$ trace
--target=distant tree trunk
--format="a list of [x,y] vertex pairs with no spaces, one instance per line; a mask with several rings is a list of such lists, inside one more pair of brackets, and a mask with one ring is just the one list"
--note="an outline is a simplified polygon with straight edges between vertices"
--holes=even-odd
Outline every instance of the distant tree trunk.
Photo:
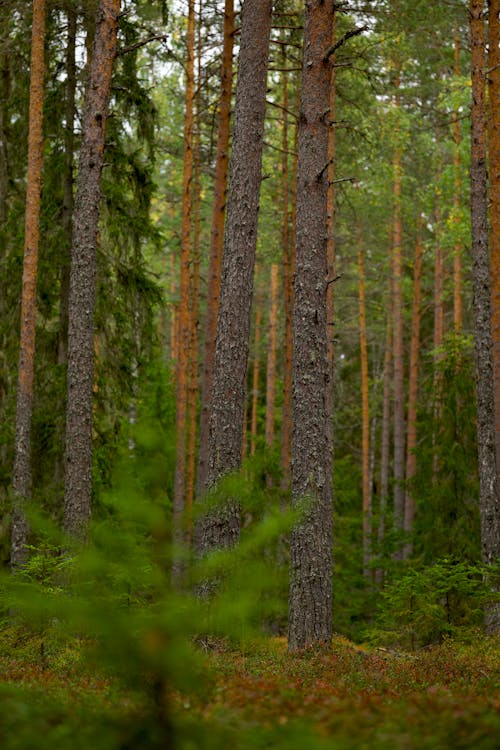
[[[454,248],[453,263],[453,275],[454,279],[453,288],[453,308],[454,330],[459,333],[462,329],[462,250],[461,243],[457,241]],[[458,226],[460,222],[459,211],[462,198],[462,184],[460,168],[461,161],[460,158],[460,121],[458,112],[453,112],[453,119],[454,149],[454,187],[453,204],[455,216],[455,222]],[[456,29],[454,39],[454,73],[457,79],[460,74],[460,40],[458,29]]]
[[[473,276],[475,352],[477,403],[477,420],[482,558],[485,565],[492,565],[500,555],[500,505],[496,480],[493,360],[492,353],[490,278],[489,269],[487,215],[486,131],[485,112],[485,48],[483,4],[482,0],[470,0],[470,19],[472,60],[471,155],[471,169],[472,272]],[[485,622],[487,629],[493,632],[500,630],[500,607],[497,603],[487,609]]]
[[328,115],[331,76],[330,63],[326,56],[331,44],[334,4],[320,0],[305,0],[303,64],[299,124],[294,321],[292,466],[292,501],[295,507],[305,504],[302,518],[292,531],[291,540],[288,642],[290,651],[295,651],[313,643],[329,643],[332,633],[332,435],[330,415],[328,411],[328,393],[331,383],[328,361],[328,345],[326,300],[328,283],[327,272]]
[[257,300],[255,315],[254,340],[254,353],[252,379],[251,417],[250,433],[251,437],[250,450],[252,456],[256,451],[258,426],[258,411],[259,389],[260,365],[260,355],[259,351],[260,347],[262,311],[258,299]]
[[372,529],[371,506],[370,461],[370,424],[369,401],[369,378],[366,321],[365,288],[364,261],[363,256],[362,233],[359,229],[358,266],[359,321],[361,375],[362,428],[362,500],[363,522],[363,574],[367,579],[372,575],[369,566],[371,558],[371,539]]
[[[64,231],[60,279],[59,320],[57,362],[60,366],[67,366],[68,334],[68,306],[69,296],[74,200],[73,192],[74,184],[74,162],[75,134],[74,130],[76,114],[75,98],[76,94],[76,50],[77,16],[74,8],[69,8],[67,13],[68,31],[66,53],[66,76],[65,129],[64,133],[65,167],[63,174],[63,206],[62,223]],[[57,427],[60,439],[60,447],[57,454],[55,464],[55,481],[62,484],[64,477],[64,411],[60,416]]]
[[435,222],[436,230],[434,240],[435,245],[434,258],[434,285],[433,304],[434,312],[433,345],[434,350],[433,361],[434,370],[433,375],[433,397],[434,401],[433,408],[434,416],[433,439],[433,481],[439,484],[439,464],[437,447],[440,441],[442,408],[442,398],[440,361],[443,355],[439,351],[443,344],[444,326],[443,274],[443,252],[441,244],[440,229],[441,214],[439,204],[435,208]]
[[91,510],[92,482],[92,401],[94,370],[94,331],[96,252],[106,125],[108,114],[113,66],[116,54],[118,19],[120,8],[120,0],[100,0],[96,17],[96,28],[84,105],[82,136],[73,220],[73,235],[68,315],[68,360],[64,513],[63,523],[65,531],[81,541],[85,538]]
[[[421,294],[422,258],[421,223],[419,218],[417,229],[414,264],[412,317],[408,396],[407,443],[406,474],[407,482],[411,482],[415,475],[417,464],[415,451],[417,444],[417,417],[418,379],[420,344],[420,316]],[[407,486],[406,490],[404,520],[404,530],[409,536],[413,530],[414,511],[415,505],[412,489]],[[410,557],[413,551],[413,543],[408,539],[405,543],[403,554],[404,559]]]
[[177,322],[177,309],[178,305],[174,302],[177,293],[176,280],[176,269],[175,256],[173,252],[170,253],[170,296],[172,301],[170,305],[170,355],[172,363],[175,363],[177,359],[178,343],[178,337],[177,333],[178,327]]
[[490,244],[492,328],[494,380],[496,461],[497,484],[500,488],[500,21],[499,17],[500,7],[500,0],[489,0],[488,29],[488,69],[489,99],[488,136],[490,189],[489,194],[490,216]]
[[278,292],[279,282],[279,265],[274,263],[271,266],[270,297],[269,326],[268,351],[266,377],[266,417],[265,436],[266,446],[273,448],[275,433],[274,429],[275,413],[276,375],[277,345]]
[[[389,493],[390,434],[391,416],[391,382],[392,348],[392,318],[389,311],[387,320],[383,380],[383,406],[381,440],[380,477],[380,495],[378,529],[377,540],[381,550],[385,537],[387,508]],[[378,569],[376,573],[376,579],[378,583],[382,583],[384,574],[383,569]]]
[[[403,271],[402,240],[401,181],[402,183],[401,148],[398,144],[395,150],[393,164],[394,175],[393,192],[394,205],[393,228],[392,266],[393,322],[393,357],[394,379],[394,518],[395,529],[399,530],[403,529],[404,511],[404,488],[405,428],[404,373],[403,322],[403,294],[402,275]],[[399,93],[396,97],[396,109],[400,108]],[[399,73],[396,82],[396,87],[399,88]],[[400,556],[399,548],[395,556]]]
[[199,438],[199,448],[197,472],[197,496],[202,495],[206,481],[210,407],[214,365],[218,310],[219,306],[226,198],[230,135],[231,100],[233,71],[234,0],[225,0],[221,76],[221,87],[219,101],[219,115],[215,170],[214,200],[212,213],[206,318],[205,325],[205,337],[201,387],[201,404]]
[[188,414],[188,451],[186,487],[186,508],[191,510],[195,495],[196,461],[197,412],[198,402],[198,361],[199,309],[200,251],[201,221],[201,85],[202,50],[201,29],[202,0],[200,0],[198,11],[197,40],[197,84],[195,98],[196,111],[195,118],[194,153],[193,212],[194,221],[193,238],[193,259],[191,273],[191,290],[190,294],[191,302],[190,321],[191,325],[190,336]]
[[[186,478],[187,417],[188,401],[188,376],[191,330],[190,297],[191,263],[192,258],[191,237],[192,220],[194,104],[195,92],[194,69],[195,31],[195,0],[188,0],[187,34],[186,39],[185,93],[183,177],[180,276],[180,296],[178,310],[178,344],[176,374],[176,459],[174,481],[173,514],[173,528],[174,544],[178,547],[184,544],[184,522]],[[182,567],[174,551],[173,579],[175,583],[179,583]]]
[[14,505],[11,536],[11,568],[16,569],[26,562],[26,547],[29,529],[23,505],[31,496],[31,425],[32,421],[36,319],[36,294],[38,267],[39,227],[42,169],[43,163],[43,111],[45,66],[44,51],[46,16],[45,0],[34,0],[33,8],[31,52],[27,182],[26,193],[25,227],[18,377],[16,412],[13,478]]
[[[283,396],[283,422],[282,429],[281,462],[283,474],[282,489],[289,490],[290,486],[291,442],[292,419],[291,415],[292,407],[293,328],[293,307],[294,301],[293,283],[295,272],[295,226],[297,191],[296,193],[298,132],[297,123],[294,127],[294,140],[291,187],[290,228],[290,234],[286,237],[287,242],[286,247],[284,241],[284,287],[285,313],[285,352]],[[284,209],[283,221],[288,223],[288,211]],[[298,110],[299,90],[298,85],[296,91],[297,105],[295,109]],[[283,149],[288,142],[284,135],[283,140]]]
[[[242,9],[239,62],[234,115],[234,128],[230,170],[226,224],[225,228],[222,279],[217,332],[209,431],[208,467],[205,488],[210,488],[225,474],[241,467],[243,417],[245,405],[250,323],[259,205],[269,49],[272,8],[272,0],[245,0]],[[240,528],[240,508],[236,497],[222,509],[207,514],[199,525],[199,552],[203,553],[215,548],[230,546],[238,540]]]
[[8,186],[9,178],[9,161],[7,145],[8,141],[8,120],[7,103],[9,95],[10,85],[10,79],[9,56],[3,44],[0,54],[0,225],[6,221],[7,215]]

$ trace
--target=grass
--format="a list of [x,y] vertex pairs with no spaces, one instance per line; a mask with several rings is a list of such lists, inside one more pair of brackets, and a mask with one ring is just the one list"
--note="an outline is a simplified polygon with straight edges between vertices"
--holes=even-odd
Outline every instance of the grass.
[[297,655],[288,655],[284,639],[265,639],[237,648],[220,642],[205,654],[206,678],[190,690],[177,690],[165,683],[158,685],[146,674],[139,684],[130,684],[109,670],[101,674],[78,638],[70,643],[45,642],[25,631],[5,628],[0,644],[0,734],[4,750],[79,748],[114,750],[118,748],[179,748],[183,750],[202,748],[274,748],[310,750],[466,750],[496,750],[500,745],[499,640],[476,633],[467,643],[449,640],[440,645],[410,653],[360,647],[341,637],[335,637],[329,649],[311,649]]

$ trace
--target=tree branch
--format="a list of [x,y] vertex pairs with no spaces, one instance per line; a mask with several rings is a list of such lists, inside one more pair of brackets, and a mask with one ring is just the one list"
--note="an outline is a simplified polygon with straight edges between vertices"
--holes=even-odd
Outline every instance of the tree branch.
[[328,62],[330,57],[344,44],[351,38],[359,35],[368,29],[368,25],[364,25],[364,26],[353,29],[347,32],[327,50],[324,56],[323,61]]

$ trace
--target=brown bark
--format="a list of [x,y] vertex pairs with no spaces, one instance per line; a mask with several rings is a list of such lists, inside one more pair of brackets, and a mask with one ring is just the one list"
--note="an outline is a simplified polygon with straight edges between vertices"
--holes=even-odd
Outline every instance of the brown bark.
[[174,252],[170,253],[170,295],[171,299],[170,310],[170,355],[172,363],[175,363],[177,359],[178,344],[177,343],[177,327],[177,305],[173,300],[175,299],[177,291],[176,282],[176,265]]
[[0,225],[7,220],[7,205],[9,176],[8,137],[8,117],[7,104],[10,86],[10,79],[9,58],[8,53],[4,46],[5,43],[1,40],[2,46],[0,49],[0,90],[1,94],[0,99]]
[[490,217],[490,244],[492,331],[493,349],[495,416],[495,433],[497,482],[500,486],[500,300],[500,22],[499,18],[500,0],[489,0],[488,31],[488,62],[489,104],[488,128],[489,170],[490,186],[489,195]]
[[274,428],[275,416],[276,371],[277,351],[277,329],[278,307],[279,265],[272,263],[271,268],[270,295],[269,328],[268,350],[266,379],[266,414],[265,437],[266,445],[272,447],[274,443],[275,432]]
[[[297,195],[296,191],[298,136],[298,128],[295,124],[292,170],[290,218],[288,215],[288,191],[283,190],[283,226],[287,225],[287,231],[283,230],[284,274],[285,328],[285,352],[283,398],[283,413],[281,463],[283,474],[282,489],[288,490],[290,485],[292,409],[293,325],[293,283],[295,272],[295,228]],[[288,139],[283,133],[283,151],[287,152]],[[297,105],[296,110],[298,109],[300,89],[297,85],[296,90]],[[288,235],[288,219],[289,217],[291,230]]]
[[[416,473],[417,461],[415,451],[417,444],[417,414],[418,380],[420,345],[420,319],[422,262],[421,221],[419,220],[417,228],[417,235],[415,249],[413,285],[413,296],[409,375],[408,398],[407,443],[406,472],[407,482],[411,482]],[[405,501],[404,522],[404,529],[408,536],[413,530],[415,503],[412,491],[407,484]],[[408,538],[403,549],[403,558],[407,559],[413,552],[413,542]]]
[[[500,555],[500,506],[496,476],[495,449],[494,392],[491,322],[491,306],[487,218],[487,197],[485,95],[485,49],[483,4],[481,0],[470,0],[471,60],[472,66],[471,147],[471,212],[472,234],[472,262],[474,306],[475,363],[476,371],[478,458],[482,553],[483,563],[491,566]],[[500,607],[497,603],[486,612],[486,626],[490,631],[500,630]]]
[[[377,539],[380,549],[384,543],[386,527],[386,519],[389,490],[390,435],[391,415],[391,388],[392,342],[392,317],[389,311],[387,320],[383,380],[383,406],[381,440],[380,477],[380,495]],[[376,573],[376,579],[378,583],[383,583],[383,569],[378,569]]]
[[[462,301],[462,252],[461,243],[457,242],[454,247],[453,264],[453,308],[454,330],[459,333],[462,329],[463,324]],[[458,112],[454,112],[453,117],[454,159],[454,188],[453,203],[455,215],[455,221],[458,225],[460,221],[458,213],[462,196],[462,184],[460,166],[461,166],[460,153],[460,122]],[[454,73],[457,78],[460,74],[460,41],[458,30],[456,30],[454,40]]]
[[63,522],[65,531],[77,539],[85,539],[91,509],[92,483],[92,400],[94,369],[94,324],[97,238],[106,124],[109,106],[113,66],[116,53],[118,21],[120,0],[100,0],[96,16],[96,27],[84,107],[82,137],[73,220],[73,234],[69,298],[67,399],[65,474],[64,515]]
[[43,111],[45,66],[44,51],[46,16],[45,0],[33,0],[33,11],[30,74],[30,89],[27,175],[24,248],[17,397],[16,409],[13,479],[14,505],[11,536],[11,567],[15,569],[23,565],[26,559],[26,547],[29,529],[23,506],[31,495],[31,426],[32,420],[36,318],[36,292],[38,267],[40,201],[43,158]]
[[[329,400],[328,408],[330,414],[329,419],[333,419],[333,382],[334,360],[334,291],[335,265],[335,237],[334,233],[335,219],[335,190],[334,186],[335,174],[335,165],[336,135],[335,125],[336,103],[336,81],[335,52],[330,56],[331,68],[331,76],[329,102],[328,160],[328,176],[327,209],[328,224],[327,235],[327,269],[328,277],[327,300],[328,350],[328,361],[332,386],[328,394]],[[335,45],[336,37],[336,16],[335,12],[332,25],[331,45]]]
[[292,436],[292,503],[296,508],[304,506],[302,518],[292,531],[291,538],[288,644],[292,652],[314,643],[329,643],[332,631],[332,434],[328,403],[331,381],[328,360],[328,347],[326,298],[328,285],[327,268],[328,117],[331,71],[324,55],[330,46],[334,11],[333,3],[320,0],[305,0],[303,64],[299,122],[296,238],[296,269],[294,289],[293,425]]
[[[393,468],[394,484],[394,520],[395,528],[399,530],[403,528],[404,511],[404,487],[405,427],[404,376],[403,321],[403,297],[402,274],[403,264],[402,247],[401,189],[402,185],[401,148],[397,145],[394,155],[393,168],[394,172],[393,195],[394,204],[393,227],[392,272],[392,286],[393,342],[394,400],[394,464]],[[396,96],[396,108],[399,108],[399,96]],[[395,85],[399,86],[399,78]]]
[[257,426],[258,414],[259,386],[260,368],[260,355],[259,351],[260,345],[262,312],[258,299],[257,302],[255,314],[254,347],[254,353],[252,379],[251,419],[250,432],[251,437],[250,450],[252,456],[256,453],[258,424]]
[[[174,479],[173,518],[174,544],[179,548],[185,539],[183,530],[185,505],[188,390],[188,375],[191,327],[190,304],[191,248],[192,202],[194,107],[195,88],[194,77],[195,15],[194,0],[189,0],[187,25],[185,79],[185,93],[183,177],[180,269],[180,289],[178,311],[178,344],[176,368],[176,459]],[[174,550],[173,579],[178,583],[182,568]]]
[[[206,477],[205,490],[213,486],[224,474],[239,469],[241,464],[243,417],[245,405],[250,323],[259,205],[268,60],[272,7],[272,0],[246,0],[242,9],[239,62],[235,101],[233,143],[230,163],[227,214],[224,238],[223,262],[209,430],[208,468]],[[203,553],[215,548],[230,546],[238,540],[240,527],[240,511],[238,500],[229,500],[226,506],[206,515],[199,525],[199,552]]]
[[222,259],[229,151],[231,103],[233,68],[234,0],[225,0],[221,76],[221,86],[219,102],[219,115],[215,171],[214,200],[212,214],[206,319],[205,324],[205,336],[201,388],[200,434],[197,474],[197,495],[201,495],[205,486],[207,466],[210,406],[213,375],[222,265]]
[[360,232],[358,254],[358,282],[359,304],[359,326],[361,373],[362,434],[362,501],[363,523],[363,573],[366,578],[371,576],[369,565],[371,558],[371,537],[372,529],[371,506],[370,463],[370,423],[369,400],[369,382],[366,319],[364,263],[361,229]]

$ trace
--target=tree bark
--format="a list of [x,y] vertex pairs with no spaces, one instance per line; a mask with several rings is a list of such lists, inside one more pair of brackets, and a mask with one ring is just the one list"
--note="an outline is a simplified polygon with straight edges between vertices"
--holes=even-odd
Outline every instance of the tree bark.
[[278,307],[279,265],[272,263],[271,267],[270,300],[268,352],[266,376],[266,414],[265,437],[266,444],[269,448],[273,448],[275,433],[274,427],[275,417],[276,370],[277,352],[277,329]]
[[257,445],[258,419],[259,386],[260,370],[260,350],[261,327],[262,313],[258,299],[257,302],[255,314],[254,341],[254,353],[252,379],[251,419],[250,431],[251,439],[250,448],[251,456],[255,454]]
[[[409,374],[408,399],[407,442],[406,475],[407,481],[411,482],[416,473],[417,463],[415,451],[417,444],[417,418],[418,380],[420,345],[420,317],[422,262],[421,222],[419,218],[417,229],[414,264],[412,317]],[[406,492],[404,514],[404,529],[409,538],[413,530],[415,502],[411,489],[407,485]],[[402,558],[406,559],[410,557],[413,551],[413,543],[410,538],[406,539]]]
[[[454,247],[453,262],[453,312],[454,328],[455,332],[461,332],[463,325],[462,298],[462,248],[460,242],[456,242]],[[460,168],[461,163],[460,156],[460,121],[458,112],[454,112],[453,117],[454,155],[454,187],[453,204],[456,224],[460,223],[459,211],[462,195],[462,184]],[[460,74],[460,37],[456,28],[454,39],[454,73],[457,78]]]
[[488,68],[489,98],[488,137],[490,190],[489,195],[490,219],[491,297],[495,412],[495,431],[497,483],[500,483],[500,22],[499,18],[500,0],[489,0],[488,29]]
[[65,531],[78,540],[85,540],[91,509],[92,485],[92,402],[94,367],[94,325],[97,239],[106,125],[108,114],[113,66],[116,54],[118,19],[120,8],[120,0],[101,0],[97,9],[95,34],[84,106],[82,138],[73,221],[73,234],[69,301],[66,442],[64,510],[63,524]]
[[[272,0],[245,0],[242,9],[239,62],[234,115],[233,147],[230,162],[227,213],[224,241],[222,276],[209,429],[208,467],[204,489],[208,490],[226,473],[239,469],[241,465],[243,417],[246,400],[246,383],[248,360],[250,321],[258,221],[268,62],[272,10]],[[215,548],[230,546],[238,540],[240,528],[240,508],[236,498],[219,509],[206,515],[200,522],[198,551],[204,553]]]
[[224,236],[224,227],[230,135],[231,100],[233,71],[234,0],[225,0],[221,76],[221,86],[219,102],[219,117],[216,156],[214,200],[212,214],[208,284],[204,350],[201,387],[201,404],[199,438],[199,449],[197,471],[197,496],[202,495],[206,480],[208,452],[209,419],[213,376],[222,266],[222,256]]
[[299,123],[296,239],[296,268],[294,294],[293,421],[292,438],[292,504],[303,511],[302,519],[293,530],[291,538],[288,644],[291,652],[313,643],[329,643],[332,633],[332,434],[328,405],[331,382],[328,360],[327,305],[328,269],[327,265],[328,115],[331,75],[330,64],[324,57],[331,44],[334,4],[328,0],[305,0],[303,63]]
[[13,480],[14,504],[11,534],[11,568],[16,569],[25,563],[29,528],[24,506],[31,496],[31,426],[32,422],[36,318],[36,293],[38,269],[39,227],[43,154],[43,112],[45,67],[44,50],[46,19],[46,0],[33,0],[33,11],[31,51],[27,181],[26,196],[24,253],[22,288],[18,381],[16,408]]
[[364,261],[363,255],[362,234],[359,229],[358,266],[359,321],[361,375],[362,447],[362,490],[363,566],[363,575],[368,579],[371,574],[369,566],[371,558],[371,537],[372,529],[371,506],[370,463],[370,423],[369,400],[369,380],[366,317]]
[[[186,40],[185,93],[183,176],[180,275],[180,296],[178,310],[178,341],[176,369],[176,459],[174,481],[173,514],[173,529],[174,545],[178,548],[182,546],[184,541],[184,522],[186,478],[187,417],[188,401],[188,377],[191,325],[190,298],[192,201],[194,108],[195,87],[194,80],[195,15],[194,0],[189,0],[188,5],[187,34]],[[176,552],[174,550],[173,579],[178,584],[182,569]]]
[[[496,477],[495,446],[494,390],[491,323],[490,275],[488,251],[485,98],[485,46],[483,4],[482,0],[470,0],[470,13],[472,80],[471,132],[471,212],[472,234],[472,264],[474,303],[475,366],[476,372],[478,456],[482,555],[483,562],[488,566],[493,564],[500,555],[500,524],[499,519],[500,507]],[[487,609],[485,623],[488,630],[497,632],[500,628],[500,606],[496,604]]]

